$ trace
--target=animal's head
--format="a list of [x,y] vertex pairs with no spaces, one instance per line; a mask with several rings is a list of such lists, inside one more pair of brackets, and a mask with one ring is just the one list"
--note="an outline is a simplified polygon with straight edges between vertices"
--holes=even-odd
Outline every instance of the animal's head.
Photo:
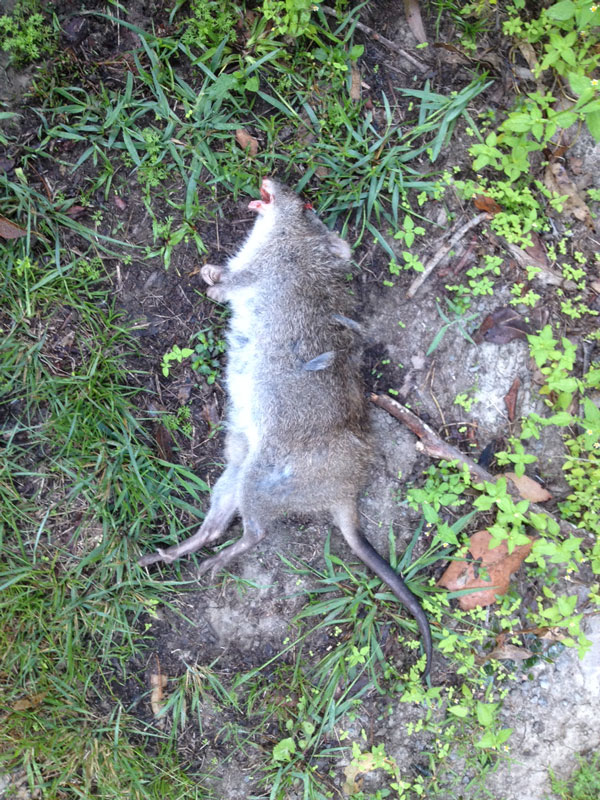
[[249,208],[266,217],[270,215],[289,221],[302,216],[308,205],[292,190],[284,184],[272,178],[263,178],[260,189],[261,199],[249,202]]

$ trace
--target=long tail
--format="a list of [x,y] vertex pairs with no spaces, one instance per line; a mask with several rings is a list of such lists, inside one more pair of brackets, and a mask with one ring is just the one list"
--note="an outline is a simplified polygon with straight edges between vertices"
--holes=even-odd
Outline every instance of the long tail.
[[427,679],[431,667],[433,648],[431,631],[427,617],[416,596],[410,591],[401,577],[395,572],[391,566],[375,549],[358,528],[354,511],[344,507],[344,509],[336,509],[334,516],[344,537],[354,553],[388,586],[394,594],[406,607],[416,620],[422,638],[426,659],[426,666],[423,679]]
[[404,604],[416,620],[422,638],[426,659],[426,666],[423,678],[428,678],[431,665],[433,648],[431,630],[427,617],[417,597],[410,591],[401,577],[394,571],[389,563],[381,556],[364,536],[359,536],[357,548],[353,544],[352,548],[359,557],[383,582],[387,584],[396,597]]

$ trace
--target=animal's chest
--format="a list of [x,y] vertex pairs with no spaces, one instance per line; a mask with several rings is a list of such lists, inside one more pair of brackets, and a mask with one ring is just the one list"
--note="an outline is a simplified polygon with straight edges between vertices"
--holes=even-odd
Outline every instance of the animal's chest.
[[229,425],[239,433],[245,434],[248,440],[250,450],[256,449],[260,441],[260,409],[258,399],[258,384],[260,380],[260,347],[261,331],[260,316],[257,312],[257,292],[255,287],[242,287],[231,293],[230,301],[232,312],[228,335],[228,362],[226,379],[229,398]]

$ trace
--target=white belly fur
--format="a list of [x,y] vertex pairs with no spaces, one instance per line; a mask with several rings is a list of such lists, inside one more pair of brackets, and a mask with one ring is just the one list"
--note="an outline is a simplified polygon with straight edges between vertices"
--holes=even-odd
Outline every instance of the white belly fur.
[[274,220],[272,214],[267,212],[263,215],[258,217],[246,241],[237,255],[230,259],[227,266],[229,271],[237,273],[251,266],[254,260],[257,249],[269,239]]
[[[260,334],[257,323],[258,319],[255,310],[256,288],[251,285],[231,289],[228,297],[232,312],[230,328],[229,356],[227,374],[227,382],[230,405],[229,425],[234,430],[245,435],[248,439],[249,457],[259,449],[261,435],[260,422],[256,402],[257,382],[261,377],[256,375]],[[237,255],[230,259],[227,265],[228,271],[239,274],[245,270],[251,271],[257,257],[257,251],[269,239],[274,221],[270,205],[257,219],[246,241]]]
[[256,382],[258,377],[256,373],[258,341],[256,327],[256,316],[254,312],[254,303],[256,292],[255,287],[243,287],[232,291],[229,298],[233,312],[230,327],[231,334],[227,375],[227,383],[230,400],[230,411],[229,424],[237,432],[242,433],[248,438],[249,455],[257,451],[260,441],[260,427],[256,404]]

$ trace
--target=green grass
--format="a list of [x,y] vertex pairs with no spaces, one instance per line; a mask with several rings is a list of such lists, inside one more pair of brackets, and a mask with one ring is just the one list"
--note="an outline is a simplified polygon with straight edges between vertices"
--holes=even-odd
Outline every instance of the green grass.
[[[139,390],[123,365],[123,352],[133,351],[133,342],[109,302],[107,280],[94,270],[95,255],[75,257],[62,241],[61,215],[19,214],[20,209],[48,210],[38,193],[4,182],[5,195],[14,201],[14,214],[30,233],[3,245],[2,296],[8,299],[1,312],[0,375],[3,447],[0,475],[1,528],[0,611],[4,622],[0,636],[3,725],[0,740],[5,769],[25,767],[29,784],[47,797],[62,797],[66,786],[74,797],[112,797],[123,791],[134,797],[180,797],[184,786],[194,796],[203,796],[198,783],[180,770],[173,741],[153,726],[134,721],[110,688],[109,676],[116,670],[126,675],[131,658],[146,647],[141,618],[166,601],[173,584],[155,581],[136,566],[137,538],[150,529],[178,535],[177,518],[206,487],[192,472],[158,460],[134,399]],[[161,755],[154,770],[146,768],[147,747]],[[99,698],[112,696],[109,712]]]
[[600,758],[597,754],[587,758],[577,757],[578,766],[573,772],[570,778],[566,780],[557,778],[554,774],[551,774],[552,791],[562,800],[595,800],[600,794]]
[[[154,364],[116,304],[109,276],[135,262],[177,271],[183,248],[198,261],[207,256],[206,233],[221,217],[221,203],[248,195],[262,174],[276,173],[306,192],[326,222],[350,233],[357,246],[378,246],[390,259],[389,273],[401,277],[393,236],[406,247],[406,270],[416,263],[414,233],[437,236],[437,206],[485,192],[504,207],[492,223],[498,237],[524,246],[531,231],[544,230],[547,209],[560,203],[528,176],[529,158],[549,142],[516,130],[514,113],[535,115],[543,102],[525,98],[502,122],[486,111],[483,98],[491,76],[473,73],[452,93],[428,80],[407,87],[400,79],[356,103],[349,96],[353,65],[362,65],[363,47],[354,41],[358,8],[334,20],[300,0],[265,4],[267,14],[243,15],[221,0],[208,5],[175,3],[164,35],[132,25],[117,2],[86,16],[137,36],[138,45],[104,83],[94,60],[82,67],[56,50],[36,73],[32,94],[18,111],[0,110],[0,143],[16,154],[16,170],[0,173],[1,214],[21,227],[23,235],[0,243],[2,265],[0,321],[0,547],[3,557],[0,569],[0,767],[48,798],[219,798],[218,779],[240,764],[253,776],[256,797],[321,799],[339,795],[342,758],[359,774],[372,773],[380,782],[370,797],[439,798],[462,792],[484,799],[486,777],[506,748],[510,731],[500,726],[498,707],[518,669],[509,662],[477,662],[499,635],[530,625],[563,627],[568,645],[586,646],[575,611],[558,590],[561,575],[588,560],[600,572],[600,556],[559,535],[543,515],[528,517],[540,537],[528,575],[545,583],[537,610],[524,610],[514,590],[491,613],[452,610],[453,596],[435,589],[432,576],[440,562],[464,548],[476,509],[498,536],[522,534],[505,491],[473,486],[451,465],[434,466],[399,498],[424,516],[400,564],[390,530],[390,557],[429,612],[437,650],[453,675],[444,686],[422,686],[418,665],[407,669],[402,654],[418,648],[414,625],[376,580],[331,554],[327,545],[321,570],[289,559],[284,566],[305,601],[279,651],[253,667],[189,663],[169,678],[160,714],[149,713],[151,653],[158,609],[181,615],[180,595],[198,587],[182,578],[178,565],[156,578],[135,564],[140,551],[184,537],[196,524],[209,487],[190,469],[158,457],[146,379],[174,349],[168,341]],[[598,385],[598,364],[579,372],[557,330],[530,342],[544,378],[550,423],[528,416],[500,458],[523,465],[528,439],[549,423],[566,432],[566,471],[573,493],[561,506],[565,517],[592,530],[595,498],[588,493],[597,468],[595,407],[589,398]],[[467,344],[479,297],[496,292],[496,261],[470,270],[444,301],[451,311],[426,341],[431,351],[442,349],[454,327]],[[582,297],[555,295],[563,333],[571,317],[590,321],[585,299],[591,274],[565,236],[551,257]],[[378,710],[375,728],[409,704],[415,715],[405,729],[422,758],[412,771],[396,763],[389,747],[365,723],[365,708]],[[196,349],[190,360],[209,385],[219,381],[221,315],[177,347]],[[465,41],[487,25],[487,3],[467,19],[456,3],[439,2],[431,19],[452,17]],[[148,213],[147,231],[133,243],[126,218],[114,214],[115,195]],[[460,181],[446,150],[467,132],[483,176],[463,163]],[[596,775],[594,762],[569,784],[559,784],[565,800],[587,800]],[[553,32],[531,23],[521,34],[542,53]],[[254,159],[237,145],[234,132],[243,125],[260,143]],[[16,17],[25,56],[33,56],[35,28]],[[581,101],[579,119],[593,129],[595,109]],[[15,126],[22,117],[37,134],[22,141]],[[256,588],[232,576],[230,583],[248,599]],[[268,22],[270,11],[285,12],[282,31]],[[356,784],[346,787],[355,800],[368,796]],[[594,51],[577,52],[584,72]],[[39,177],[46,172],[61,176],[58,187]],[[191,430],[181,414],[170,427]],[[563,31],[582,20],[553,21]],[[487,139],[504,124],[504,140]],[[428,543],[417,555],[416,541],[425,535]],[[512,286],[515,306],[524,293]],[[186,741],[201,742],[191,753]]]

